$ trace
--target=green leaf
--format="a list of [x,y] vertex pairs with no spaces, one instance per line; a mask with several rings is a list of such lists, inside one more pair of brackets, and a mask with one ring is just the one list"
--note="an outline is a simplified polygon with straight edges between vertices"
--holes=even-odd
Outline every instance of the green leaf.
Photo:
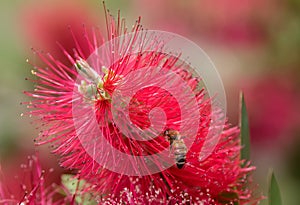
[[250,160],[250,137],[249,126],[248,115],[245,102],[244,95],[242,92],[240,95],[240,128],[241,146],[242,146],[241,153],[241,159]]
[[96,205],[98,204],[94,198],[93,194],[89,193],[82,193],[83,190],[86,185],[87,187],[88,183],[84,180],[79,180],[72,175],[68,174],[65,174],[61,176],[61,180],[62,184],[72,195],[76,194],[75,199],[75,200],[77,204],[88,205]]
[[239,205],[238,198],[239,200],[239,197],[237,193],[235,192],[231,192],[226,191],[219,193],[218,200],[223,204],[228,204]]
[[271,178],[269,184],[269,192],[268,197],[269,205],[282,205],[281,193],[280,192],[279,186],[276,179],[274,174],[272,170],[271,174]]

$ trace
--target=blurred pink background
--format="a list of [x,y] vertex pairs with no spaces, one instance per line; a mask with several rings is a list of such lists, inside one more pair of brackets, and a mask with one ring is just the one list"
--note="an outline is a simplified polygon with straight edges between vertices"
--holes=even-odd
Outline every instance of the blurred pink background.
[[[257,166],[256,179],[266,194],[267,175],[269,167],[273,167],[278,176],[278,180],[282,188],[284,204],[296,204],[300,197],[297,191],[300,187],[300,152],[298,148],[300,144],[300,117],[299,113],[300,95],[299,91],[300,79],[300,0],[281,1],[277,0],[254,0],[250,1],[228,0],[192,0],[188,1],[176,0],[134,0],[122,1],[112,0],[107,2],[107,6],[116,16],[118,8],[127,20],[127,24],[131,25],[138,16],[142,16],[142,22],[145,28],[171,31],[182,35],[197,43],[211,58],[218,70],[224,83],[227,97],[229,121],[233,124],[238,124],[239,98],[239,91],[244,91],[249,114],[253,162]],[[26,155],[34,153],[37,149],[41,152],[42,164],[46,167],[53,167],[60,172],[55,156],[51,156],[47,147],[34,148],[33,139],[38,134],[28,117],[20,117],[21,113],[26,112],[26,107],[20,106],[20,102],[28,100],[21,92],[31,89],[32,85],[23,79],[30,75],[31,66],[25,63],[27,58],[38,61],[30,49],[32,47],[50,52],[59,59],[61,54],[56,44],[57,40],[67,49],[71,50],[70,44],[71,38],[68,32],[68,25],[72,26],[75,34],[79,35],[83,22],[87,28],[92,25],[96,25],[105,33],[104,10],[101,2],[94,0],[72,0],[65,1],[53,0],[7,1],[0,2],[1,14],[0,63],[1,63],[0,88],[0,158],[1,168],[3,173],[17,174],[20,164],[26,161]],[[59,180],[59,175],[55,180]]]

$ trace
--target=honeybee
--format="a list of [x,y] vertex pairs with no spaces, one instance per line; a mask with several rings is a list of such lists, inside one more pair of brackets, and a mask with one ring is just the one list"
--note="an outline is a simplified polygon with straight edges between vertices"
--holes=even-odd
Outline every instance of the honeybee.
[[182,137],[178,131],[170,129],[168,129],[164,131],[164,135],[170,143],[170,154],[171,152],[174,156],[176,162],[177,168],[182,169],[185,164],[186,160],[187,148],[183,139],[185,137]]

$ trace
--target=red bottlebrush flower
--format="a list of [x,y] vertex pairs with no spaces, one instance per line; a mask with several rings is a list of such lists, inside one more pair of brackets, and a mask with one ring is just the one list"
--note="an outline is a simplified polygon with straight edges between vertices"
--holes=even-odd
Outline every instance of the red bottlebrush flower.
[[[215,133],[216,127],[212,126],[213,120],[222,118],[222,113],[218,114],[211,112],[212,99],[207,99],[204,90],[200,85],[200,79],[194,77],[188,64],[182,61],[179,54],[171,56],[161,51],[165,44],[158,37],[149,35],[141,29],[140,20],[134,25],[128,38],[124,22],[118,15],[117,22],[111,17],[106,17],[109,43],[97,49],[103,42],[96,41],[103,38],[93,34],[94,38],[86,40],[86,44],[95,51],[87,60],[78,44],[74,43],[74,55],[61,48],[74,67],[66,66],[51,55],[36,51],[37,55],[49,66],[37,68],[31,72],[37,77],[33,80],[36,84],[34,91],[25,93],[34,99],[28,105],[31,109],[30,114],[37,116],[42,123],[40,135],[37,139],[36,144],[53,143],[53,152],[61,156],[61,165],[66,168],[78,170],[78,176],[92,185],[86,190],[95,193],[100,204],[129,204],[220,204],[237,202],[244,203],[252,200],[252,191],[246,187],[248,173],[255,168],[251,167],[240,168],[238,129],[227,124],[220,136],[220,140],[210,155],[204,159],[198,159],[203,148],[209,132]],[[173,136],[166,134],[166,130],[172,130],[177,134]],[[183,114],[189,113],[188,118]],[[156,130],[163,130],[158,134]]]
[[52,169],[46,171],[42,169],[38,156],[32,156],[28,158],[28,164],[21,164],[22,173],[15,178],[15,183],[19,183],[17,186],[10,184],[5,176],[10,176],[6,173],[2,173],[0,168],[0,204],[6,204],[4,205],[15,204],[29,204],[42,205],[51,204],[55,205],[67,203],[72,201],[73,195],[68,194],[68,192],[63,192],[67,195],[64,196],[61,194],[64,190],[64,188],[60,186],[53,184],[49,183],[48,179],[48,175],[54,170]]

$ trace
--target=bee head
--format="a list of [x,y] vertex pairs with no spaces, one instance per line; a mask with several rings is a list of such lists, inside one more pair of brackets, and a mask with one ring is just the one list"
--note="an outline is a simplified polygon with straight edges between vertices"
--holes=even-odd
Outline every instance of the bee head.
[[166,129],[164,132],[164,136],[168,136],[170,131],[170,129]]
[[174,137],[176,138],[181,135],[180,134],[178,131],[174,130],[169,130],[168,136],[169,134],[170,137]]

